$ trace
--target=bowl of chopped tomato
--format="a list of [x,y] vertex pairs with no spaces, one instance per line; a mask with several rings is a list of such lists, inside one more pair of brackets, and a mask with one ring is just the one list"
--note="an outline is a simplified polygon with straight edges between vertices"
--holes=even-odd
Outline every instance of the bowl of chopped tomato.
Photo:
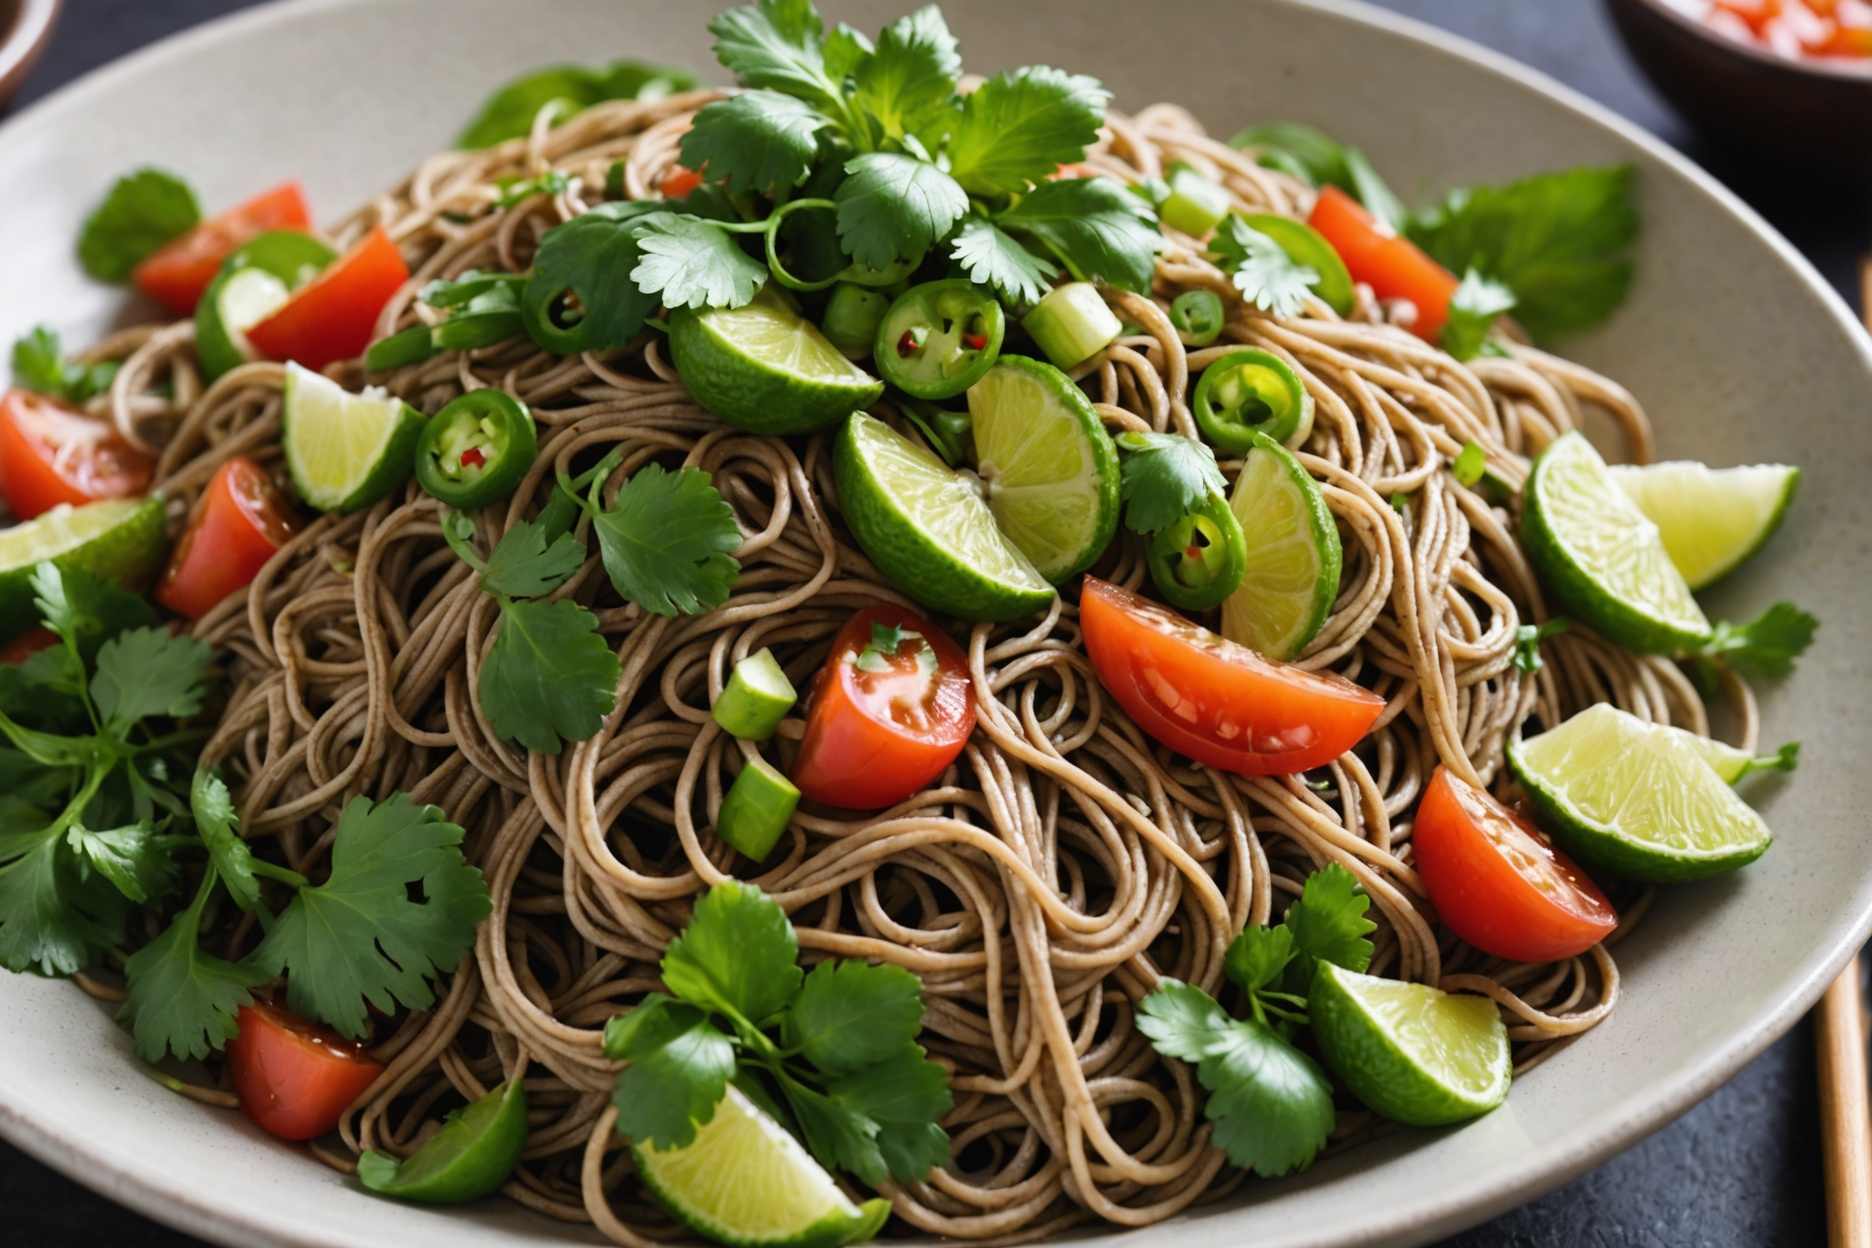
[[1663,95],[1712,142],[1761,160],[1840,182],[1872,185],[1872,68],[1872,3],[1867,0],[1606,0],[1607,9],[1633,58]]
[[61,0],[0,0],[0,106],[4,106],[19,87],[48,42],[61,6]]

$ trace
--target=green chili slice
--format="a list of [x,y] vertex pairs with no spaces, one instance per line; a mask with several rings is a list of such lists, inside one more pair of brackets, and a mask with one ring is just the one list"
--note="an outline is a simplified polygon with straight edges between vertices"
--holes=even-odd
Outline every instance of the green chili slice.
[[371,344],[364,355],[364,363],[367,371],[376,372],[402,367],[432,358],[440,349],[434,340],[432,327],[425,324],[417,324]]
[[1350,315],[1354,305],[1354,286],[1343,259],[1323,235],[1307,223],[1295,218],[1273,214],[1248,214],[1242,218],[1248,226],[1270,238],[1297,264],[1312,269],[1320,279],[1314,287],[1315,293],[1341,316]]
[[1251,431],[1260,431],[1277,442],[1287,443],[1301,427],[1311,401],[1297,375],[1284,361],[1264,350],[1250,348],[1232,352],[1207,365],[1196,386],[1193,401],[1194,414],[1202,433],[1214,447],[1243,454],[1252,448]]
[[1148,553],[1148,567],[1158,591],[1170,604],[1186,611],[1201,611],[1217,607],[1240,586],[1245,574],[1247,554],[1244,534],[1225,498],[1212,494],[1201,508],[1180,518],[1152,536]]
[[988,372],[998,357],[1005,333],[1005,313],[996,298],[966,279],[949,279],[916,285],[892,302],[879,324],[873,347],[873,361],[885,380],[913,397],[936,400],[959,395]]
[[1201,347],[1210,345],[1219,337],[1225,321],[1225,310],[1221,297],[1211,290],[1200,289],[1183,292],[1173,300],[1170,310],[1171,323],[1188,345]]
[[876,290],[840,281],[833,289],[826,306],[821,326],[828,340],[846,356],[860,358],[871,353],[878,327],[892,302],[889,296]]
[[488,388],[466,393],[447,404],[426,423],[417,449],[416,476],[423,489],[443,502],[461,509],[476,509],[511,495],[537,454],[537,431],[527,407],[500,390]]

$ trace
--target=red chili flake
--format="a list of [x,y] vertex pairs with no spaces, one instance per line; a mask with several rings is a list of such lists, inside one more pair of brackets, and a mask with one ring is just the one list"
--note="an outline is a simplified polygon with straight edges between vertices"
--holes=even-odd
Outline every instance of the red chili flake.
[[471,447],[463,452],[461,456],[461,464],[466,468],[482,468],[487,462],[486,456],[480,448]]

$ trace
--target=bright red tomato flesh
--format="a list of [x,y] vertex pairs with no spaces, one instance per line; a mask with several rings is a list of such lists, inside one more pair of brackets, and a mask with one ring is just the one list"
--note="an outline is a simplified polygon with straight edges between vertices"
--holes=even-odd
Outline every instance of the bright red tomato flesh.
[[1608,936],[1617,926],[1617,916],[1605,895],[1583,871],[1551,845],[1547,837],[1495,798],[1438,766],[1418,807],[1412,834],[1413,863],[1445,925],[1459,937],[1484,952],[1513,961],[1542,963],[1576,956]]
[[275,230],[311,230],[310,213],[300,183],[291,180],[262,193],[171,241],[139,263],[132,273],[133,284],[178,316],[189,316],[228,255],[260,233]]
[[679,165],[671,167],[662,177],[659,186],[659,193],[664,199],[673,200],[685,199],[701,185],[703,178],[700,172]]
[[1365,736],[1385,706],[1383,698],[1335,675],[1309,672],[1269,660],[1119,586],[1088,576],[1081,591],[1080,620],[1087,650],[1102,684],[1140,727],[1161,744],[1200,763],[1244,775],[1287,774],[1311,769],[1339,757]]
[[382,1073],[384,1066],[369,1057],[361,1048],[324,1029],[270,1005],[255,1003],[239,1009],[237,1033],[226,1049],[230,1074],[244,1112],[261,1128],[278,1137],[294,1141],[311,1140],[334,1130],[343,1113]]
[[1322,188],[1308,222],[1334,246],[1354,280],[1368,284],[1381,299],[1407,299],[1416,307],[1417,318],[1408,328],[1429,342],[1437,342],[1448,315],[1450,301],[1459,284],[1456,278],[1414,244],[1374,218],[1361,204],[1335,186]]
[[76,506],[95,500],[137,496],[147,490],[153,473],[154,458],[125,440],[110,423],[82,414],[46,396],[15,389],[0,397],[0,494],[15,519],[28,520],[62,503]]
[[[840,631],[814,683],[807,728],[791,777],[804,796],[840,808],[864,810],[887,807],[917,792],[943,772],[960,753],[975,725],[973,690],[963,652],[934,623],[908,608],[881,604],[858,611]],[[892,651],[877,645],[875,628],[905,630]]]
[[248,341],[267,358],[294,361],[317,372],[332,363],[360,355],[370,343],[376,319],[387,302],[409,278],[407,264],[382,226],[373,229],[358,245],[296,291],[278,311],[248,331]]
[[287,504],[261,468],[246,457],[235,457],[222,465],[199,500],[154,597],[163,607],[191,619],[198,619],[224,599],[249,584],[265,564],[292,536],[293,526]]

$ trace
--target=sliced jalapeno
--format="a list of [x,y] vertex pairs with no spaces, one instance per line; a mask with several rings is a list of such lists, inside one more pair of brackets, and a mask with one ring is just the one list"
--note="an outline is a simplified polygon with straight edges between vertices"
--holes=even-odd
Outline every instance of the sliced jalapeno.
[[1310,413],[1310,399],[1296,374],[1284,361],[1265,351],[1253,348],[1231,352],[1207,366],[1196,385],[1193,401],[1194,415],[1203,434],[1216,448],[1243,454],[1252,448],[1251,431],[1259,431],[1275,441],[1285,443],[1294,436]]
[[1224,497],[1213,494],[1201,508],[1178,519],[1152,536],[1148,554],[1148,567],[1159,592],[1172,605],[1187,611],[1202,611],[1218,606],[1241,585],[1246,569],[1246,543],[1242,529]]
[[469,392],[449,402],[426,423],[418,446],[415,472],[420,485],[430,494],[445,503],[461,509],[475,509],[509,496],[515,489],[537,454],[537,431],[527,407],[500,390],[489,388]]
[[1185,339],[1189,345],[1200,347],[1210,345],[1219,337],[1225,321],[1225,310],[1221,298],[1212,291],[1204,289],[1184,291],[1173,300],[1170,310],[1171,324]]
[[984,376],[997,360],[1005,332],[1005,315],[999,301],[966,279],[950,279],[919,284],[898,297],[884,314],[873,345],[873,361],[885,380],[913,397],[936,400],[958,395]]
[[1249,214],[1242,217],[1246,225],[1272,239],[1298,265],[1312,269],[1320,278],[1313,291],[1341,316],[1350,315],[1354,305],[1354,285],[1344,261],[1328,240],[1309,224],[1295,218],[1273,214]]

